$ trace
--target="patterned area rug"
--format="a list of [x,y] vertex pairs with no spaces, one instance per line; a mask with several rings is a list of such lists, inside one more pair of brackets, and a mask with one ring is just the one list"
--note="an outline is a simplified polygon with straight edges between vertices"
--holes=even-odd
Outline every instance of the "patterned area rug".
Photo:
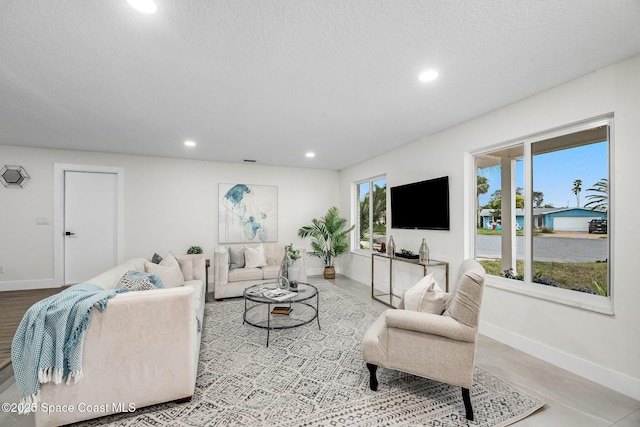
[[269,347],[266,347],[266,330],[242,324],[243,299],[206,303],[206,309],[196,391],[191,402],[184,404],[167,403],[139,409],[135,413],[114,415],[77,424],[88,426],[227,426],[231,425],[266,426],[363,426],[398,425],[453,426],[506,426],[528,416],[546,403],[477,368],[471,395],[476,421],[468,422],[465,418],[460,388],[383,368],[378,370],[379,390],[373,393],[368,386],[369,375],[361,355],[360,345],[364,332],[380,312],[333,284],[322,282],[316,285],[320,292],[320,329],[315,321],[301,327],[271,332]]

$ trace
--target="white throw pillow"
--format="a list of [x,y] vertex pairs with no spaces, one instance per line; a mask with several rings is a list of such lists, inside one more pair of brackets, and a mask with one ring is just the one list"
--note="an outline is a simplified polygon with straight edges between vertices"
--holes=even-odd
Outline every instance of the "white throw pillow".
[[404,297],[404,306],[406,310],[416,311],[434,314],[442,314],[444,307],[446,293],[440,288],[434,278],[432,273],[430,273],[405,292]]
[[184,278],[178,261],[172,253],[169,253],[159,264],[155,264],[149,261],[145,262],[145,272],[160,276],[162,282],[166,288],[176,287],[184,285]]
[[266,257],[263,245],[261,244],[255,248],[251,248],[245,245],[245,268],[252,268],[263,267],[267,265]]

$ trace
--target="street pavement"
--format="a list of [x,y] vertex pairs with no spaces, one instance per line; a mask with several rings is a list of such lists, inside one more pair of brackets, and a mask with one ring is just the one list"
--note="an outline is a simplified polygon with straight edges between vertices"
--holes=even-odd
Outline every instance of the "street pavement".
[[[545,235],[544,237],[533,237],[533,258],[537,261],[583,262],[605,261],[608,257],[608,238],[602,238],[556,237]],[[501,249],[501,236],[497,235],[476,235],[476,258],[488,258],[498,259],[502,258]],[[525,240],[524,236],[516,236],[516,254],[518,259],[524,259],[524,250]]]

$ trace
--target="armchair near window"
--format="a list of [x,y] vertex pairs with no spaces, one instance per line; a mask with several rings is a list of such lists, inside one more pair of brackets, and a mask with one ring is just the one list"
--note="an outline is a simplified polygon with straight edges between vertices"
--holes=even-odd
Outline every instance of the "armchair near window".
[[404,310],[404,298],[399,309],[388,309],[370,326],[363,339],[362,348],[363,356],[370,373],[370,388],[375,391],[378,386],[376,371],[378,367],[392,369],[462,387],[462,393],[467,419],[473,420],[473,413],[469,391],[472,386],[479,313],[484,283],[485,269],[472,258],[463,262],[458,275],[457,285],[453,293],[446,295],[445,308],[443,314],[435,314]]

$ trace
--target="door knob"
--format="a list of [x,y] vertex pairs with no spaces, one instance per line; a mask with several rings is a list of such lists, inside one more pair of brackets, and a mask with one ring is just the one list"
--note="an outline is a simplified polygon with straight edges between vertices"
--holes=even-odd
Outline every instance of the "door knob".
[[69,231],[65,232],[66,237],[67,236],[72,236],[76,234],[72,232],[67,232]]

